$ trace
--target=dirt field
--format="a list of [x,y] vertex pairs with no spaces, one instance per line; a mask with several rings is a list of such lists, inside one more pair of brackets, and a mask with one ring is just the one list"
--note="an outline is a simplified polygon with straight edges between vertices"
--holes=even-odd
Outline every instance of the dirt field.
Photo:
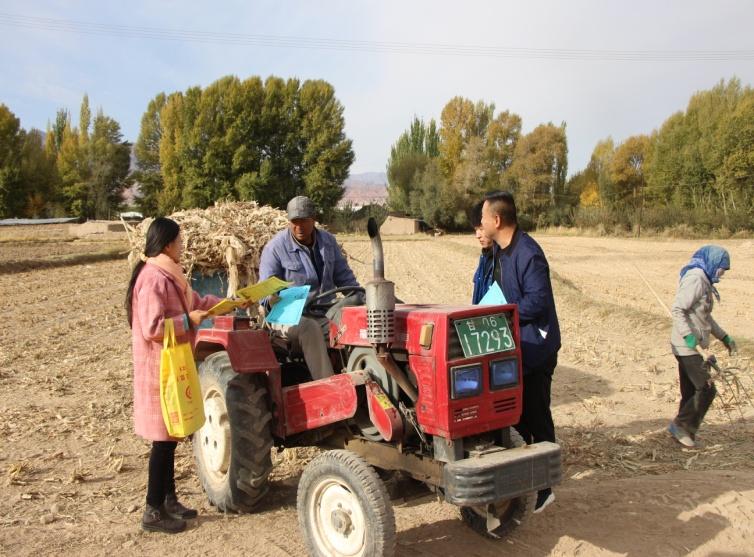
[[[738,409],[716,401],[700,434],[701,448],[687,451],[670,440],[664,429],[677,404],[676,368],[668,347],[669,319],[641,277],[640,272],[666,304],[671,304],[679,269],[700,242],[539,236],[551,264],[564,344],[553,384],[553,407],[558,437],[564,449],[564,483],[556,489],[557,503],[527,522],[511,539],[498,544],[480,538],[461,523],[455,508],[427,497],[406,501],[395,499],[399,555],[481,556],[504,555],[754,555],[754,411],[742,407],[750,421],[742,423]],[[301,453],[278,457],[271,494],[262,511],[252,515],[221,515],[208,505],[195,478],[189,446],[179,446],[177,465],[178,490],[201,514],[186,533],[177,537],[142,533],[138,526],[144,499],[148,446],[131,432],[130,342],[122,307],[128,272],[124,259],[28,269],[28,261],[120,248],[120,243],[73,242],[51,233],[42,243],[24,236],[0,238],[0,555],[300,555],[302,550],[295,509],[296,484],[306,459]],[[422,238],[385,241],[386,275],[396,283],[397,295],[409,302],[467,302],[478,252],[472,237]],[[752,390],[754,290],[754,242],[738,240],[720,242],[731,250],[733,268],[720,285],[722,303],[714,310],[719,322],[738,340],[743,355],[731,360],[716,346],[722,365],[739,365],[745,384]],[[370,267],[369,243],[363,238],[342,237],[358,277],[366,280]]]

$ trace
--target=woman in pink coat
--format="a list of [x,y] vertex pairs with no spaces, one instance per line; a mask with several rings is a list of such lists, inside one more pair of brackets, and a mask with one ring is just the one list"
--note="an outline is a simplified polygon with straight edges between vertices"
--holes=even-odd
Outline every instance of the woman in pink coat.
[[134,377],[134,421],[136,434],[152,442],[145,510],[142,519],[142,529],[172,533],[183,531],[186,526],[185,519],[197,517],[197,511],[185,507],[177,500],[174,477],[174,454],[178,439],[169,437],[163,418],[160,400],[160,356],[163,345],[164,322],[172,318],[178,342],[193,341],[193,327],[198,326],[207,314],[207,310],[221,299],[214,296],[199,297],[191,288],[179,263],[182,250],[182,240],[178,223],[166,218],[156,218],[147,230],[145,250],[140,262],[134,268],[129,285],[125,305],[132,334]]

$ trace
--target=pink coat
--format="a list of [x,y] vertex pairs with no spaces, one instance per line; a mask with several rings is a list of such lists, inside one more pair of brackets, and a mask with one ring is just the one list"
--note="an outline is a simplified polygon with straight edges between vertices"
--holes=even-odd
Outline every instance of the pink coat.
[[[193,342],[193,332],[184,329],[182,317],[185,313],[179,292],[179,287],[171,275],[155,265],[146,264],[142,269],[134,286],[132,301],[132,341],[134,374],[133,379],[134,394],[133,405],[135,432],[143,438],[154,441],[166,441],[171,439],[167,432],[162,415],[159,390],[160,356],[163,344],[164,319],[173,318],[178,342]],[[209,309],[221,299],[211,295],[201,298],[194,291],[193,296],[193,309]]]

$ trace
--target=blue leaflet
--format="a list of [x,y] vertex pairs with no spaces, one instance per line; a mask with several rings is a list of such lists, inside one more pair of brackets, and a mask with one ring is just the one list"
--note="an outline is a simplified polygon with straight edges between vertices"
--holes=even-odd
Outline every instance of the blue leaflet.
[[278,293],[280,299],[272,308],[266,319],[267,323],[286,325],[296,325],[299,323],[307,298],[310,289],[310,285],[305,285],[286,288]]
[[500,288],[497,282],[493,282],[493,283],[488,290],[481,300],[479,301],[478,305],[502,305],[508,303],[506,299],[504,294]]

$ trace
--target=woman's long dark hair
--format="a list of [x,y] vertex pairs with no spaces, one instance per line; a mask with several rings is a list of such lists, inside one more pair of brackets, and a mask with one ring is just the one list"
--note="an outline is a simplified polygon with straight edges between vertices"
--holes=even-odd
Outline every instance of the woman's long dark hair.
[[[145,257],[154,257],[158,255],[171,243],[176,239],[180,231],[179,225],[174,221],[168,218],[162,217],[158,217],[150,225],[147,232],[144,253]],[[129,327],[132,327],[132,306],[133,290],[138,277],[145,264],[143,260],[139,260],[133,270],[126,295],[125,306]]]

